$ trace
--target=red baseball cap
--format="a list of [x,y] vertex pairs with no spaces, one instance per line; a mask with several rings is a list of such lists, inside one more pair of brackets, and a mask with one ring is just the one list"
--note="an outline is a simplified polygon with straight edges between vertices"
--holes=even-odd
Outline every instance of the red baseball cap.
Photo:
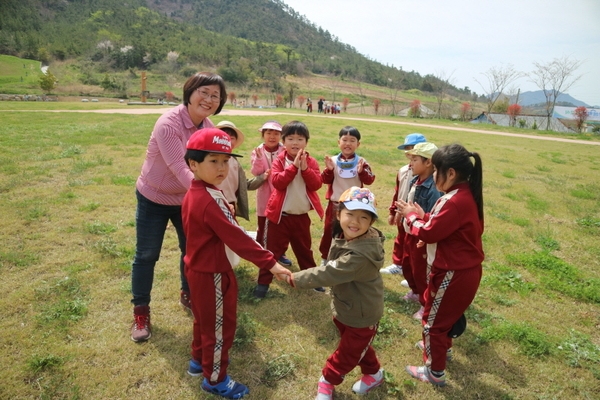
[[219,128],[204,128],[193,133],[186,145],[187,150],[198,150],[212,153],[227,154],[236,157],[243,157],[240,155],[231,153],[232,148],[230,136]]

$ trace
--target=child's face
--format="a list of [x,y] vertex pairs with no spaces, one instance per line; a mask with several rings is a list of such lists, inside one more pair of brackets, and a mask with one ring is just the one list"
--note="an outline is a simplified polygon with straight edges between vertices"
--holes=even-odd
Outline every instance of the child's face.
[[230,138],[231,144],[231,148],[233,149],[237,147],[237,136],[233,134],[228,131],[226,131],[226,132]]
[[367,211],[361,210],[352,210],[344,209],[338,212],[338,217],[345,239],[348,240],[354,239],[366,233],[370,226],[373,224],[374,220],[373,216]]
[[410,161],[410,165],[414,175],[416,175],[422,178],[426,178],[433,173],[433,166],[430,159],[424,159],[423,157],[416,155],[410,155],[409,157]]
[[290,156],[295,157],[301,149],[305,149],[307,145],[307,141],[305,136],[297,134],[289,134],[284,139],[283,144],[286,150]]
[[190,168],[192,171],[196,180],[201,180],[205,182],[216,186],[222,183],[227,177],[229,170],[228,164],[231,157],[230,155],[217,153],[209,153],[201,163],[199,163],[193,160],[190,160]]
[[409,161],[411,157],[411,156],[407,154],[406,155],[406,151],[411,150],[415,147],[412,145],[407,145],[404,150],[405,152],[405,156]]
[[272,148],[277,147],[281,139],[281,132],[277,130],[271,129],[265,129],[262,134],[264,143],[267,147]]
[[359,147],[360,143],[357,138],[351,135],[347,134],[339,138],[338,143],[340,149],[342,154],[346,159],[354,155],[357,148]]

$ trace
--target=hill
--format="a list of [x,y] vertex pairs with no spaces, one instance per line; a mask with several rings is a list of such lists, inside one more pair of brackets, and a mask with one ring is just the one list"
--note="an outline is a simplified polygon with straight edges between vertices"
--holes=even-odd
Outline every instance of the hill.
[[[540,91],[530,91],[524,92],[519,95],[519,104],[526,107],[531,106],[539,105],[545,103],[546,99],[543,91],[539,90]],[[560,104],[578,107],[578,106],[591,107],[587,104],[574,98],[568,94],[564,93],[558,96],[557,101],[557,105]],[[512,98],[510,99],[513,101],[516,99]]]
[[[242,85],[268,88],[279,93],[283,93],[280,80],[288,75],[321,74],[341,79],[350,79],[393,89],[417,89],[431,92],[442,83],[436,76],[422,76],[417,72],[409,72],[371,60],[331,35],[328,31],[315,26],[279,0],[230,0],[226,1],[180,0],[149,1],[132,0],[125,3],[117,0],[91,0],[83,2],[68,0],[3,0],[0,11],[0,53],[38,60],[44,63],[77,59],[82,84],[99,84],[88,77],[93,72],[111,73],[136,69],[181,75],[185,75],[200,68],[215,69],[229,82]],[[448,94],[471,100],[474,94],[449,86]]]

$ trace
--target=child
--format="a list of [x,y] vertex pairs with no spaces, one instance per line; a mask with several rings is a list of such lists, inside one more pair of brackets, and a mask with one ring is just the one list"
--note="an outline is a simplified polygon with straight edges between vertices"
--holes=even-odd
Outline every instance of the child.
[[[282,139],[285,150],[272,162],[271,179],[274,189],[269,199],[266,210],[267,220],[265,224],[266,248],[279,258],[290,244],[302,271],[316,266],[311,248],[311,234],[310,230],[311,222],[308,212],[313,208],[321,219],[324,215],[317,191],[322,187],[318,162],[305,151],[309,137],[309,131],[304,123],[297,121],[291,121],[282,128]],[[259,271],[258,282],[253,294],[257,298],[265,298],[272,280],[272,275],[266,271]],[[323,293],[324,288],[316,288]]]
[[[417,203],[425,213],[430,212],[441,194],[436,188],[433,177],[434,168],[431,159],[437,148],[433,143],[426,142],[416,144],[413,149],[406,152],[410,159],[410,168],[414,177],[411,181],[407,201]],[[429,272],[426,260],[425,246],[417,246],[419,241],[412,235],[405,219],[403,225],[406,233],[404,241],[404,254],[408,254],[409,264],[403,267],[403,274],[411,290],[404,298],[409,301],[415,299],[421,304],[421,308],[412,317],[418,320],[422,320],[424,302],[423,295],[426,289]]]
[[458,143],[439,148],[431,159],[435,169],[434,178],[438,190],[445,193],[436,203],[431,213],[425,214],[419,205],[399,200],[398,205],[410,228],[410,233],[427,244],[428,263],[432,268],[427,288],[424,294],[425,304],[422,322],[423,326],[423,341],[417,343],[417,347],[422,348],[425,366],[407,366],[406,370],[413,378],[439,386],[445,386],[445,367],[447,354],[452,345],[452,339],[448,334],[453,326],[472,302],[478,289],[482,273],[482,263],[484,256],[481,237],[483,230],[482,162],[478,153],[468,151]]
[[[226,178],[218,187],[223,193],[229,204],[233,205],[235,210],[235,216],[249,220],[248,190],[256,190],[262,186],[266,181],[268,174],[264,173],[260,174],[252,179],[248,180],[242,167],[236,158],[234,157],[229,160],[229,172]],[[244,135],[231,121],[221,121],[215,126],[229,135],[232,145],[232,150],[240,146],[244,141]]]
[[321,174],[321,178],[324,184],[329,185],[326,194],[326,199],[329,200],[325,213],[324,229],[319,248],[321,255],[321,265],[325,264],[332,240],[332,227],[335,215],[335,208],[338,202],[339,197],[344,191],[353,186],[363,187],[363,185],[369,185],[374,182],[375,176],[366,160],[355,153],[356,149],[360,146],[361,133],[357,129],[351,126],[346,126],[340,130],[339,135],[338,145],[341,151],[337,156],[332,157],[326,156],[325,161],[326,167]]
[[187,238],[185,261],[185,273],[189,283],[192,311],[194,317],[191,359],[188,372],[192,375],[203,374],[202,390],[231,399],[239,399],[250,392],[246,386],[232,380],[227,373],[229,350],[233,343],[236,327],[237,284],[233,268],[239,261],[239,253],[270,274],[284,274],[291,275],[289,270],[277,263],[272,253],[264,249],[252,239],[237,225],[223,194],[217,187],[227,176],[229,170],[228,163],[230,158],[240,156],[231,153],[231,141],[227,134],[216,128],[204,128],[195,132],[187,142],[185,160],[195,177],[184,198],[182,206],[183,227]]
[[[270,178],[271,166],[274,160],[284,149],[283,145],[280,143],[282,126],[275,120],[265,122],[259,131],[264,142],[254,149],[251,155],[251,173],[256,177],[263,175],[267,178],[267,183],[258,188],[256,206],[258,220],[256,240],[266,248],[264,229],[266,218],[266,209],[267,203],[273,190],[273,185]],[[279,258],[278,262],[286,266],[291,266],[292,262],[284,254]]]
[[[396,200],[406,200],[410,186],[410,182],[412,178],[412,171],[409,163],[399,169],[396,180],[395,190],[391,205],[389,209],[388,224],[397,226],[398,233],[393,244],[392,260],[392,264],[380,270],[381,274],[402,274],[403,256],[403,248],[405,232],[399,221],[399,214],[397,213]],[[421,133],[413,133],[406,136],[404,143],[397,148],[406,151],[411,149],[418,143],[426,142],[426,138]],[[410,156],[406,155],[407,159]]]
[[335,224],[336,237],[328,255],[328,262],[320,267],[294,273],[288,282],[297,288],[312,288],[322,286],[332,286],[332,298],[333,322],[337,327],[341,337],[337,349],[328,358],[318,383],[317,400],[329,400],[333,398],[334,387],[342,383],[344,376],[359,365],[363,376],[353,385],[352,390],[358,394],[364,394],[383,383],[384,378],[380,363],[371,344],[377,332],[379,321],[383,314],[384,301],[383,292],[383,283],[379,270],[384,261],[383,234],[372,226],[377,217],[374,195],[367,188],[351,187],[340,196]]

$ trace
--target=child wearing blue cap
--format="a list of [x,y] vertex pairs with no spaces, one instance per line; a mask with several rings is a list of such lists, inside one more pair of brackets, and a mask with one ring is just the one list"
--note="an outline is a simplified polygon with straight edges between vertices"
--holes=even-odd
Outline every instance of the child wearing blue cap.
[[[397,226],[398,232],[394,242],[392,256],[392,264],[380,270],[381,274],[402,274],[403,256],[403,250],[405,234],[404,229],[400,223],[400,218],[397,212],[396,201],[401,200],[406,201],[410,187],[410,183],[413,177],[412,169],[410,167],[410,162],[399,169],[396,179],[395,192],[389,209],[388,224]],[[413,149],[416,144],[427,142],[425,136],[419,133],[412,133],[407,135],[402,145],[397,148],[405,152]],[[410,158],[408,155],[404,154],[409,160]]]
[[327,261],[324,265],[294,273],[286,279],[290,285],[300,288],[331,287],[332,299],[333,321],[340,333],[340,341],[336,350],[328,357],[319,380],[316,400],[332,400],[335,387],[343,382],[345,376],[357,366],[361,369],[362,376],[352,387],[353,392],[363,395],[384,382],[383,370],[371,344],[377,332],[379,321],[383,314],[384,301],[383,296],[383,282],[379,270],[384,262],[383,234],[371,226],[377,218],[375,198],[370,189],[353,186],[341,194],[336,212],[337,219],[334,223],[334,241],[329,252]]

